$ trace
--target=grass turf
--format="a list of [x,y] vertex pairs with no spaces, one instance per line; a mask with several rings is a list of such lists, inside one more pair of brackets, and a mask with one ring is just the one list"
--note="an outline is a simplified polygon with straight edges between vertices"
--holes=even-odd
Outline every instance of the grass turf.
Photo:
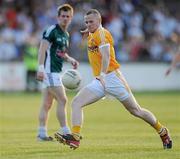
[[[37,131],[39,106],[41,102],[41,97],[39,93],[33,94],[22,93],[0,94],[0,158],[3,159],[57,159],[94,159],[92,158],[101,159],[180,159],[180,92],[160,92],[156,93],[134,93],[139,103],[144,107],[152,111],[162,123],[168,127],[171,132],[171,134],[173,141],[173,150],[163,150],[161,140],[154,130],[147,124],[141,120],[134,117],[129,114],[117,100],[103,100],[84,108],[84,117],[85,117],[83,129],[82,128],[83,139],[81,143],[80,148],[74,151],[65,146],[55,142],[37,142],[36,139]],[[53,135],[59,128],[55,113],[55,103],[51,111],[48,125],[49,135]],[[68,107],[68,117],[70,122],[70,103],[74,94],[72,93],[68,93],[69,102]]]

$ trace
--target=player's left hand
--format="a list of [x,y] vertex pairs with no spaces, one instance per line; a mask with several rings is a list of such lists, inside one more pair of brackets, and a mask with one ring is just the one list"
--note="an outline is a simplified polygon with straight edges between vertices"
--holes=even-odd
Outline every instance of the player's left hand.
[[77,69],[78,65],[79,67],[79,62],[74,59],[72,59],[71,64],[73,67],[73,69]]

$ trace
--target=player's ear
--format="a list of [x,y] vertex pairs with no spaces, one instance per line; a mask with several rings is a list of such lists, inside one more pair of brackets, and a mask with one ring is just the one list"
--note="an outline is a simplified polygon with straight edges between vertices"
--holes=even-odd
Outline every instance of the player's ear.
[[60,19],[59,21],[60,16],[59,14],[56,18],[56,19],[59,24]]
[[99,18],[99,22],[102,23],[102,18]]

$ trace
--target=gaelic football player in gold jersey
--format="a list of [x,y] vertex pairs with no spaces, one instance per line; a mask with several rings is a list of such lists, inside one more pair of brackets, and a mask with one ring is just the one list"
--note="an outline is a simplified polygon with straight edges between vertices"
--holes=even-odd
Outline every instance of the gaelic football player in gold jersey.
[[147,123],[151,125],[157,132],[160,136],[162,140],[164,148],[168,149],[172,148],[172,142],[167,128],[163,126],[151,112],[141,107],[136,100],[133,95],[127,83],[120,70],[120,65],[117,61],[115,57],[115,53],[113,45],[113,38],[109,31],[102,27],[101,22],[101,16],[99,12],[95,9],[90,9],[85,15],[84,17],[87,28],[84,32],[83,30],[84,35],[87,36],[87,42],[89,62],[92,68],[94,76],[95,77],[93,81],[82,89],[80,91],[75,97],[72,102],[72,134],[64,135],[60,135],[56,134],[58,140],[63,142],[69,145],[73,148],[78,148],[80,144],[80,132],[83,122],[83,107],[95,102],[99,100],[107,94],[113,96],[122,103],[125,108],[134,116],[143,119]]

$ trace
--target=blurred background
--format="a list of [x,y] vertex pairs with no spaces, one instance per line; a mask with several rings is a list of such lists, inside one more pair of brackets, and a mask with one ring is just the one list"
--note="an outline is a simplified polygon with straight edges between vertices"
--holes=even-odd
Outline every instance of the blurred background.
[[[78,60],[81,64],[79,69],[84,78],[83,80],[85,85],[93,76],[88,72],[91,71],[87,62],[88,60],[87,56],[86,41],[82,41],[80,30],[85,28],[83,20],[83,16],[86,11],[91,8],[95,8],[99,10],[102,15],[103,26],[111,32],[114,38],[114,43],[117,59],[122,65],[122,69],[132,89],[137,90],[180,90],[180,72],[177,68],[169,77],[165,78],[164,74],[179,46],[180,42],[180,0],[100,0],[96,1],[88,0],[0,0],[0,91],[39,91],[40,87],[36,81],[35,76],[37,65],[37,57],[39,44],[42,36],[42,32],[49,26],[56,23],[57,9],[58,6],[64,3],[70,3],[74,8],[74,17],[71,25],[69,31],[71,38],[69,54]],[[65,68],[70,67],[66,63]]]

